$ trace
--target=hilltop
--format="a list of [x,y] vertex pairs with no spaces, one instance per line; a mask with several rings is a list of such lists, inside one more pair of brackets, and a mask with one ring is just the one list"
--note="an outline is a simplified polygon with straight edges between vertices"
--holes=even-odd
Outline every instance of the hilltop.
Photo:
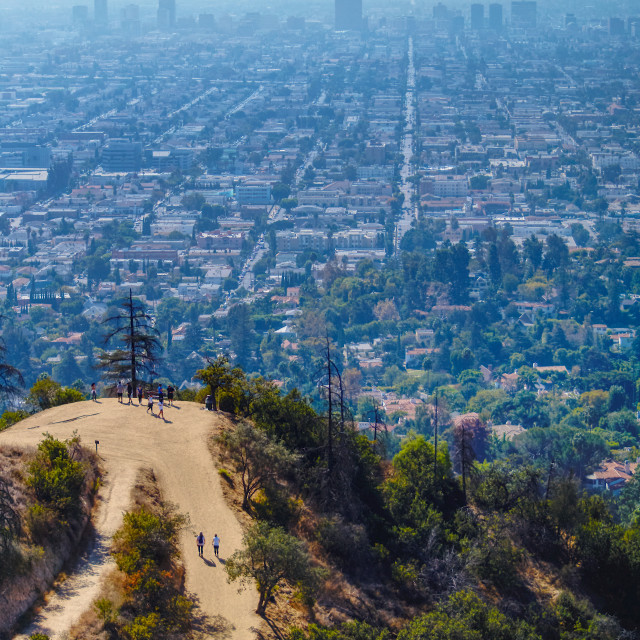
[[205,562],[196,555],[195,534],[202,529],[210,540],[216,532],[221,538],[221,559],[227,557],[241,546],[242,530],[234,514],[225,503],[216,469],[207,446],[207,437],[221,416],[205,411],[201,404],[181,402],[177,406],[165,408],[166,422],[151,416],[144,407],[121,405],[114,399],[102,399],[98,402],[83,402],[66,405],[36,414],[0,434],[0,445],[36,446],[45,431],[60,439],[70,438],[76,430],[86,447],[99,440],[98,452],[105,471],[104,482],[98,494],[98,506],[95,519],[96,535],[93,544],[61,587],[53,593],[21,638],[38,631],[56,638],[61,637],[98,596],[101,579],[114,564],[108,552],[112,535],[122,523],[122,514],[129,506],[131,490],[139,469],[146,466],[153,469],[165,499],[176,504],[180,511],[189,515],[191,524],[181,535],[182,560],[185,566],[187,591],[195,596],[202,613],[217,620],[223,615],[225,637],[242,640],[253,637],[253,629],[261,621],[254,613],[256,598],[251,589],[238,594],[236,585],[228,585],[222,563]]

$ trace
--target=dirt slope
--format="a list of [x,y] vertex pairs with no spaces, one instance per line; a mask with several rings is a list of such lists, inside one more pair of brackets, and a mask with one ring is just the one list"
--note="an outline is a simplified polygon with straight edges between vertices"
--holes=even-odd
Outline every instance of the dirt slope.
[[[61,637],[90,605],[98,592],[100,579],[113,564],[108,553],[111,537],[122,521],[122,512],[128,508],[131,488],[139,467],[152,467],[166,499],[177,504],[180,511],[189,514],[192,527],[181,536],[187,588],[196,597],[203,613],[219,623],[221,615],[226,622],[215,636],[239,640],[249,640],[255,636],[251,629],[259,627],[260,619],[253,613],[258,599],[253,589],[238,593],[237,585],[228,585],[222,562],[241,545],[242,530],[234,514],[225,503],[218,475],[207,446],[207,437],[217,417],[194,403],[178,403],[178,407],[165,407],[166,423],[146,413],[146,407],[121,405],[114,399],[102,399],[98,403],[85,402],[62,406],[35,415],[0,434],[0,443],[36,446],[45,431],[61,439],[70,437],[76,429],[85,445],[90,446],[99,439],[99,452],[106,470],[106,481],[99,494],[100,500],[96,522],[97,532],[95,543],[73,573],[47,602],[33,623],[16,638],[23,638],[39,630],[55,639]],[[201,529],[206,536],[205,559],[198,558],[195,537]],[[211,540],[216,532],[221,539],[220,560],[214,560]]]

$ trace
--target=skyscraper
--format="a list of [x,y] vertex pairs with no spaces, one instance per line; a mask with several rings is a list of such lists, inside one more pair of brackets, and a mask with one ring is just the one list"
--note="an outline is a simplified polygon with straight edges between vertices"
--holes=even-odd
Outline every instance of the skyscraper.
[[476,3],[471,5],[471,29],[475,30],[479,30],[484,28],[484,5]]
[[362,0],[335,0],[335,28],[340,31],[345,30],[361,30],[363,25],[362,8]]
[[88,22],[89,12],[88,6],[84,5],[76,5],[72,7],[72,20],[75,25],[84,25]]
[[502,29],[503,21],[503,11],[502,4],[498,3],[493,3],[489,5],[489,28],[493,30],[498,31]]
[[159,0],[157,16],[158,28],[165,29],[174,27],[176,19],[176,7],[175,0]]
[[139,36],[141,31],[140,14],[138,4],[129,4],[122,9],[121,16],[122,16],[121,21],[122,31],[129,36]]
[[96,25],[104,26],[108,26],[108,13],[107,0],[94,0],[94,21]]
[[528,28],[535,28],[537,21],[537,2],[534,0],[521,0],[519,1],[513,0],[511,4],[511,22],[513,26]]

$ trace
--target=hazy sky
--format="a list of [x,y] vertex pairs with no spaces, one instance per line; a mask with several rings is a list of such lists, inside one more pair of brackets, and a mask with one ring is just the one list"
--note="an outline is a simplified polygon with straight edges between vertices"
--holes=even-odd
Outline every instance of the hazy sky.
[[[201,12],[242,14],[247,11],[273,12],[288,15],[297,14],[309,17],[316,15],[320,17],[333,12],[333,0],[217,0],[176,0],[177,15],[196,15]],[[585,19],[619,16],[640,15],[640,0],[571,0],[537,0],[541,15],[547,13],[554,15],[573,12]],[[51,16],[52,22],[66,21],[70,15],[71,7],[78,4],[88,5],[92,13],[94,0],[0,0],[0,14],[8,24],[22,18],[40,23]],[[439,0],[364,0],[364,13],[369,9],[379,9],[387,6],[400,13],[417,12],[421,6],[426,15],[431,15],[432,8]],[[115,18],[119,15],[120,8],[127,4],[135,3],[141,7],[143,16],[154,14],[159,0],[108,0],[110,14]],[[486,4],[494,0],[441,0],[445,5],[462,10],[463,14],[468,12],[472,2],[480,1]],[[502,0],[507,16],[511,0]]]

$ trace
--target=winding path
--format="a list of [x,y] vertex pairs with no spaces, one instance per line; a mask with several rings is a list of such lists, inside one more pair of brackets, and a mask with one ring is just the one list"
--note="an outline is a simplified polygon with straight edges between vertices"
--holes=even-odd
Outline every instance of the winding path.
[[[99,504],[95,520],[96,534],[91,546],[68,577],[56,590],[30,625],[14,638],[21,640],[36,632],[46,633],[54,640],[62,637],[99,594],[101,578],[114,566],[108,551],[112,536],[121,524],[123,512],[129,507],[131,490],[139,468],[150,467],[156,473],[164,498],[176,504],[181,513],[189,514],[191,526],[182,533],[181,543],[187,590],[197,599],[201,612],[208,622],[206,637],[234,640],[249,640],[255,637],[254,629],[259,627],[261,620],[254,612],[258,597],[252,589],[238,593],[237,585],[227,583],[223,565],[225,559],[241,546],[242,530],[236,517],[225,501],[216,468],[206,442],[218,417],[194,403],[178,403],[177,407],[165,407],[166,422],[146,413],[146,407],[123,405],[112,399],[101,399],[98,403],[84,402],[58,407],[31,417],[0,433],[0,444],[37,445],[45,431],[61,439],[70,437],[76,429],[87,447],[99,440],[99,452],[107,475],[99,494]],[[198,557],[194,536],[202,529],[207,539],[204,560]],[[220,560],[214,560],[211,540],[216,532],[221,537]]]

